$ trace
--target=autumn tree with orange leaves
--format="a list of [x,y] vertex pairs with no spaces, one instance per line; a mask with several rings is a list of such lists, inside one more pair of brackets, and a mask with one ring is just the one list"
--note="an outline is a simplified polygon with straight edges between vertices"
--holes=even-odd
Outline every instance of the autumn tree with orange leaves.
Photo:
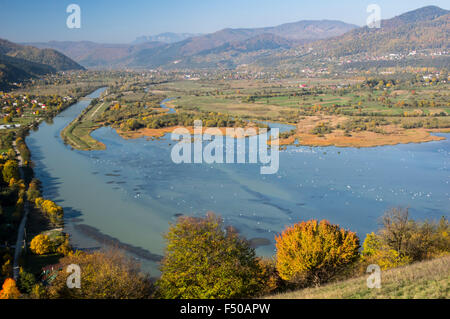
[[317,286],[328,281],[340,273],[358,259],[359,239],[355,233],[340,228],[339,225],[334,225],[325,220],[319,222],[315,220],[306,222],[302,222],[286,229],[280,236],[276,236],[276,241],[277,255],[276,266],[280,276],[284,280],[304,286],[313,285]]
[[7,278],[4,283],[0,292],[0,299],[17,299],[20,297],[20,293],[16,285],[16,284],[15,280],[11,278]]

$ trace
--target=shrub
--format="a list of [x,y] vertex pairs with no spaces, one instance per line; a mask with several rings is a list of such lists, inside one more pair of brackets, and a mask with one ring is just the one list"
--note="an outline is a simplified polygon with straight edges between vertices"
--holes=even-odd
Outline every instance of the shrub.
[[261,284],[263,288],[261,295],[269,295],[285,291],[288,287],[288,285],[280,276],[276,268],[276,264],[275,260],[269,259],[260,259],[259,262],[262,270],[261,279]]
[[36,284],[36,280],[34,275],[25,271],[22,268],[20,271],[18,282],[17,282],[19,287],[21,291],[28,293],[31,293],[33,288]]
[[41,210],[49,219],[52,224],[57,225],[61,223],[64,215],[62,207],[57,205],[53,202],[50,200],[46,200],[41,197],[39,197],[35,199],[35,204],[37,208],[41,209]]
[[383,270],[398,267],[410,263],[411,259],[405,256],[401,256],[397,251],[382,243],[382,240],[379,236],[372,232],[367,235],[363,243],[363,248],[361,262],[363,266],[361,271],[364,272],[368,264],[377,264]]
[[69,236],[66,234],[64,237],[64,239],[60,245],[58,246],[56,251],[60,254],[66,256],[72,253],[73,251],[71,245],[70,246]]
[[46,299],[48,296],[47,291],[42,283],[39,283],[34,285],[29,295],[30,298],[35,299]]
[[[84,253],[78,252],[65,257],[60,260],[59,271],[56,277],[50,284],[48,291],[50,298],[77,299],[138,299],[149,298],[152,293],[152,287],[148,276],[141,273],[140,269],[140,265],[133,260],[117,250],[110,250],[108,251],[98,251],[91,253]],[[81,271],[81,289],[71,289],[67,287],[67,278],[72,273],[67,273],[67,267],[72,264],[80,265]]]
[[20,297],[20,293],[16,285],[16,282],[11,278],[7,278],[4,283],[0,292],[0,299],[17,299]]
[[11,179],[13,179],[18,180],[20,176],[19,175],[19,169],[17,161],[13,160],[9,160],[4,164],[2,174],[3,174],[3,178],[6,183],[9,183]]
[[39,234],[33,238],[30,244],[30,248],[32,252],[38,255],[42,255],[50,253],[53,249],[53,245],[48,235]]
[[448,220],[443,216],[439,222],[427,221],[417,222],[409,218],[409,214],[408,209],[394,208],[385,212],[382,218],[382,227],[378,230],[377,234],[368,234],[364,242],[362,255],[365,260],[373,263],[377,263],[381,268],[383,264],[387,268],[395,267],[407,263],[437,257],[450,252],[450,241]]
[[315,219],[311,221],[299,223],[285,230],[281,235],[276,237],[277,259],[277,269],[282,279],[306,286],[313,284],[317,286],[331,279],[340,273],[358,259],[359,240],[355,233],[342,229],[337,225],[333,225],[324,220],[319,223]]
[[181,217],[176,224],[171,226],[165,237],[167,241],[166,252],[161,267],[162,274],[158,284],[160,296],[167,299],[184,298],[204,299],[221,298],[232,298],[253,297],[261,292],[262,285],[260,280],[262,271],[254,252],[247,241],[239,237],[232,228],[224,229],[221,218],[209,213],[205,218]]
[[30,201],[34,202],[40,195],[39,187],[40,185],[40,181],[36,179],[33,179],[30,183],[27,192],[27,199]]
[[5,261],[3,265],[2,266],[1,271],[2,275],[6,277],[11,276],[13,272],[12,259],[10,258],[5,258],[5,255],[4,257]]
[[412,228],[412,224],[409,219],[408,209],[397,208],[393,208],[386,212],[382,217],[382,223],[383,227],[379,230],[379,234],[383,242],[390,247],[398,252],[399,254],[404,253],[406,246],[407,240],[411,233]]

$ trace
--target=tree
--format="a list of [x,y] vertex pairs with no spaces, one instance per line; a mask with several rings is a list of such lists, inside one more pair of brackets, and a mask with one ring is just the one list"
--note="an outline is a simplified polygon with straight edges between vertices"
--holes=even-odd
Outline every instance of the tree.
[[337,225],[333,225],[324,219],[320,222],[314,220],[306,222],[302,222],[286,229],[281,235],[276,237],[277,259],[277,269],[282,279],[304,285],[313,284],[317,286],[331,279],[356,261],[359,255],[358,251],[359,247],[359,239],[355,233],[342,229]]
[[13,160],[9,160],[4,164],[3,169],[3,173],[2,171],[4,181],[8,184],[13,177],[16,180],[18,180],[20,176],[19,175],[19,169],[17,161]]
[[171,225],[169,231],[165,236],[167,243],[165,256],[161,264],[162,275],[158,283],[159,293],[161,297],[169,299],[188,298],[202,299],[223,298],[240,298],[258,295],[262,288],[260,280],[262,270],[254,251],[246,240],[240,238],[233,229],[224,227],[222,219],[209,212],[205,218],[180,217],[175,225]]
[[385,212],[385,213],[382,217],[382,227],[379,232],[382,239],[387,245],[391,247],[395,250],[400,254],[404,253],[405,246],[406,242],[411,235],[412,224],[409,219],[409,214],[408,209],[397,208],[393,208]]
[[52,242],[51,241],[48,235],[40,234],[33,238],[30,244],[30,248],[32,252],[38,255],[43,255],[52,252],[53,248]]
[[11,276],[13,271],[13,267],[11,263],[12,259],[8,258],[7,258],[2,266],[1,272],[3,276]]
[[261,282],[263,289],[260,295],[270,295],[281,292],[285,291],[288,287],[287,282],[282,279],[279,274],[276,268],[276,263],[274,259],[261,258],[259,262],[262,269]]
[[63,242],[58,246],[56,251],[60,254],[66,256],[72,253],[73,251],[71,245],[70,246],[69,235],[67,234],[65,234]]
[[18,281],[18,285],[21,291],[28,293],[31,293],[33,288],[36,284],[36,280],[35,276],[31,273],[27,272],[22,269],[20,269],[19,277]]
[[20,296],[20,292],[17,287],[15,280],[11,278],[7,278],[4,283],[0,292],[0,299],[18,299]]
[[395,250],[384,244],[379,236],[372,232],[372,233],[367,234],[365,239],[363,243],[363,248],[361,261],[363,266],[362,271],[363,273],[367,269],[367,265],[371,264],[375,264],[379,266],[382,270],[398,267],[410,263],[411,259],[406,256],[402,256]]
[[46,299],[48,296],[47,291],[43,285],[44,284],[39,283],[34,285],[29,295],[31,299]]
[[36,207],[42,210],[45,215],[49,218],[52,224],[57,225],[61,223],[64,215],[63,209],[62,207],[57,205],[53,202],[50,200],[46,200],[41,197],[39,197],[35,199],[35,203]]
[[30,183],[27,192],[27,199],[30,201],[34,202],[40,195],[39,187],[40,185],[40,181],[36,179],[33,179]]
[[[56,277],[51,283],[48,292],[50,298],[77,299],[142,299],[151,297],[152,293],[152,287],[148,275],[141,274],[140,265],[133,260],[117,250],[110,250],[108,251],[97,251],[90,253],[77,252],[61,259],[59,265],[59,270]],[[81,271],[80,276],[81,288],[75,288],[71,289],[67,287],[67,279],[72,273],[67,273],[67,267],[72,264],[79,265]]]
[[395,267],[399,265],[415,261],[419,261],[443,255],[450,251],[450,238],[448,234],[450,230],[448,220],[443,216],[439,222],[425,220],[420,223],[409,218],[408,209],[395,208],[386,211],[382,218],[382,227],[378,230],[377,234],[368,234],[363,245],[363,259],[368,260],[372,263],[376,263],[380,265],[385,264],[385,268]]
[[11,123],[12,121],[12,116],[10,115],[8,115],[3,118],[4,123]]

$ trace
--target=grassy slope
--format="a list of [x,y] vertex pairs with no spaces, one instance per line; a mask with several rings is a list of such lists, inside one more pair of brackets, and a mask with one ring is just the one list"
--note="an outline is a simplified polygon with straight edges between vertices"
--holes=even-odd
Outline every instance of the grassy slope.
[[383,286],[379,289],[368,289],[366,282],[368,275],[361,277],[331,284],[316,288],[309,288],[283,294],[274,295],[268,298],[299,299],[350,299],[395,298],[450,298],[450,256],[417,263],[403,267],[392,269],[382,272],[381,285]]

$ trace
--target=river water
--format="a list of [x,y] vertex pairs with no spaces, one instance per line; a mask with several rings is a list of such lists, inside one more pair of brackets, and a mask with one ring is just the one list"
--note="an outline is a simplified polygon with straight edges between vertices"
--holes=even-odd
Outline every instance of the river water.
[[[357,232],[363,238],[366,233],[377,229],[379,218],[386,209],[396,206],[409,207],[413,218],[436,218],[450,215],[450,134],[438,134],[448,138],[443,141],[368,148],[304,147],[290,146],[280,153],[280,168],[276,175],[260,175],[260,164],[174,164],[170,156],[174,142],[167,136],[158,140],[138,139],[125,141],[111,128],[105,126],[92,133],[92,137],[106,144],[106,151],[78,151],[64,145],[60,137],[61,130],[69,123],[89,104],[89,99],[77,103],[56,117],[52,124],[42,123],[38,131],[32,132],[27,140],[35,166],[36,177],[43,182],[44,196],[57,202],[65,211],[66,230],[77,248],[97,248],[103,246],[99,232],[118,243],[127,247],[132,256],[139,258],[144,269],[154,275],[158,274],[156,256],[163,255],[164,241],[162,235],[180,214],[202,216],[209,210],[221,215],[227,224],[233,225],[241,234],[259,244],[257,254],[268,256],[274,254],[274,236],[286,226],[299,221],[311,219],[326,219]],[[136,254],[136,246],[151,254]],[[88,96],[90,98],[98,97],[103,88]],[[289,130],[290,126],[280,125],[282,131]]]

